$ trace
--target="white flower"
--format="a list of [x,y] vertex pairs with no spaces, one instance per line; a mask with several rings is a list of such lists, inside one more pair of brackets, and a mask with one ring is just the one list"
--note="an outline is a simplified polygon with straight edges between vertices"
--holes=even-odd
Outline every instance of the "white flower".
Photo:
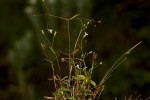
[[79,69],[79,64],[75,66],[75,67]]
[[53,31],[53,29],[47,29],[51,34]]
[[87,36],[88,35],[85,31],[85,33],[83,37],[83,38]]

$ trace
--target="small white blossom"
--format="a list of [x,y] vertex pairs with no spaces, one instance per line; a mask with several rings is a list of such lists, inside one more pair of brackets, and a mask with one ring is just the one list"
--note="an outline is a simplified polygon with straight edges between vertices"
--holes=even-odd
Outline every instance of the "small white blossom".
[[53,31],[53,29],[47,29],[51,34]]
[[79,69],[79,65],[74,66]]
[[87,36],[88,35],[85,31],[85,33],[83,37],[83,38]]

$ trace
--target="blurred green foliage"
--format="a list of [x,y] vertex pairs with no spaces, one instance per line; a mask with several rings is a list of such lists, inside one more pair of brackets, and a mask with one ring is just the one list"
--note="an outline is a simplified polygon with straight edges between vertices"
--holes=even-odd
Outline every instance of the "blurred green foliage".
[[[125,96],[129,97],[130,95],[137,96],[141,93],[141,97],[145,98],[150,96],[150,63],[149,59],[150,55],[150,11],[150,0],[82,0],[45,0],[45,4],[40,0],[15,0],[11,1],[5,0],[1,0],[0,3],[0,71],[0,100],[42,100],[44,95],[50,95],[53,90],[52,82],[48,81],[52,74],[50,66],[47,62],[43,61],[44,57],[40,45],[41,42],[45,41],[41,34],[41,29],[47,30],[47,27],[58,31],[59,35],[56,44],[57,47],[62,49],[66,48],[64,44],[68,42],[64,39],[68,36],[65,34],[65,23],[59,20],[57,20],[46,15],[43,15],[49,13],[60,16],[66,17],[70,17],[76,14],[80,14],[81,17],[94,19],[95,23],[88,28],[87,33],[89,33],[85,50],[88,51],[92,50],[98,52],[99,61],[103,61],[103,66],[95,70],[95,74],[93,77],[97,83],[109,66],[111,66],[116,59],[128,49],[139,41],[143,41],[141,45],[137,48],[135,50],[125,62],[114,72],[112,77],[106,83],[105,89],[101,99],[104,100],[110,100],[116,97],[123,99]],[[71,28],[72,32],[72,38],[75,38],[77,32],[80,24],[77,22],[72,22]],[[99,24],[96,22],[100,20],[103,23]],[[63,43],[59,41],[64,41]]]

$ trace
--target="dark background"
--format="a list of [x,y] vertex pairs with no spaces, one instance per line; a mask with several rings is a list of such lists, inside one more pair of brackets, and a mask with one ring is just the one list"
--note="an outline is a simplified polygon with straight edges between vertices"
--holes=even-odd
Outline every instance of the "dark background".
[[[46,30],[47,27],[57,30],[59,34],[56,40],[55,46],[61,49],[67,48],[66,43],[66,35],[65,23],[57,19],[42,15],[43,14],[48,14],[47,7],[52,14],[68,18],[78,13],[79,13],[81,17],[94,19],[95,21],[94,25],[89,26],[87,33],[89,34],[87,38],[87,42],[85,47],[85,51],[90,51],[92,50],[98,52],[98,61],[102,61],[103,63],[100,67],[96,69],[94,73],[93,78],[97,83],[104,73],[113,63],[118,58],[125,52],[134,45],[140,41],[143,43],[135,49],[131,54],[128,59],[115,70],[112,76],[106,83],[104,91],[101,96],[101,100],[113,100],[116,96],[121,100],[132,95],[134,98],[141,94],[141,98],[145,99],[150,96],[150,37],[150,0],[45,0],[45,4],[40,0],[1,0],[0,3],[0,100],[43,100],[44,95],[50,95],[53,90],[53,82],[47,81],[52,75],[52,70],[49,63],[44,60],[45,58],[42,50],[40,44],[45,41],[44,37],[41,34],[41,29]],[[75,35],[78,31],[79,23],[73,22],[73,28],[71,28],[72,34],[72,42],[75,38]],[[101,20],[101,25],[95,22]],[[65,72],[65,68],[63,68],[63,72]]]

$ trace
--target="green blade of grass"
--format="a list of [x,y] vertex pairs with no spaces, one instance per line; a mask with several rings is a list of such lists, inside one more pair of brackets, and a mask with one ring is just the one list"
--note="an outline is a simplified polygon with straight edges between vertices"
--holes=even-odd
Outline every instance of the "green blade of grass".
[[[98,86],[98,88],[102,86],[105,82],[111,75],[114,70],[127,59],[127,57],[131,52],[131,51],[135,48],[140,44],[141,44],[142,41],[139,42],[131,48],[128,50],[126,50],[128,51],[124,53],[121,57],[117,59],[115,63],[110,67],[111,68],[107,70],[103,77]],[[98,89],[96,93],[99,93],[100,90]],[[98,97],[99,99],[99,96]],[[98,99],[97,98],[97,100],[98,100]]]

